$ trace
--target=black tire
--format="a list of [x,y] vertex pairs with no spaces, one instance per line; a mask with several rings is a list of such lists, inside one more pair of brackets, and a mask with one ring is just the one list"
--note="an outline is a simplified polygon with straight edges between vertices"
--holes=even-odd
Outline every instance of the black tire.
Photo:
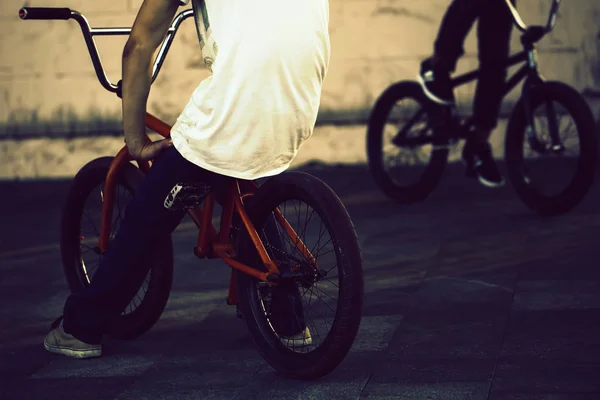
[[[86,202],[96,187],[103,185],[113,157],[103,157],[91,161],[87,164],[76,174],[68,191],[66,202],[63,211],[61,225],[61,253],[64,272],[70,291],[77,292],[88,285],[85,268],[83,264],[80,242],[81,235],[80,230]],[[121,315],[107,333],[112,338],[132,340],[138,337],[150,329],[161,316],[169,297],[173,275],[173,250],[170,236],[153,248],[142,262],[151,262],[150,277],[147,289],[140,304],[130,312]],[[144,177],[143,173],[132,164],[127,163],[117,185],[124,187],[132,195]],[[101,227],[98,220],[97,229]]]
[[598,152],[597,133],[593,115],[587,103],[577,91],[569,86],[560,82],[547,82],[530,92],[530,100],[531,110],[548,101],[559,103],[570,115],[576,126],[578,135],[580,154],[574,175],[570,183],[561,191],[554,195],[546,195],[540,192],[525,175],[524,154],[523,148],[527,123],[526,118],[523,98],[518,102],[511,116],[507,129],[505,145],[505,156],[509,179],[517,195],[527,207],[543,216],[551,216],[566,213],[579,204],[588,192],[593,183],[597,166]]
[[[361,251],[353,224],[343,204],[337,196],[324,182],[309,174],[298,172],[289,172],[269,179],[250,199],[248,209],[251,220],[258,232],[262,231],[272,211],[286,200],[299,200],[309,205],[321,219],[331,239],[339,277],[339,296],[336,302],[336,313],[328,333],[322,343],[313,351],[301,354],[291,350],[280,342],[261,307],[257,286],[259,281],[238,271],[237,276],[239,306],[250,335],[257,348],[266,361],[277,371],[284,376],[295,379],[315,379],[326,375],[339,365],[350,350],[358,331],[361,320],[364,288]],[[243,227],[240,232],[240,240],[238,257],[241,261],[264,271],[254,246],[250,242],[246,231]]]
[[385,125],[390,113],[397,102],[406,99],[410,99],[416,102],[420,108],[424,109],[427,119],[431,114],[433,105],[425,96],[419,84],[413,81],[403,81],[394,84],[387,88],[377,100],[369,118],[367,134],[367,149],[368,163],[373,179],[385,194],[397,202],[407,204],[423,201],[437,186],[444,172],[448,157],[448,148],[440,148],[433,150],[428,164],[419,180],[415,183],[403,186],[394,180],[384,168],[383,140]]

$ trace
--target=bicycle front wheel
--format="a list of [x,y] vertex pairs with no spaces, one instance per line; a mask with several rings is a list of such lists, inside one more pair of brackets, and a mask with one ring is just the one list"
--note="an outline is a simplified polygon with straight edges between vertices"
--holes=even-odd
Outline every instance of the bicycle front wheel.
[[593,183],[597,164],[598,153],[597,132],[592,113],[588,105],[579,93],[568,85],[558,82],[547,82],[530,92],[529,105],[532,117],[530,122],[526,116],[524,99],[518,103],[511,117],[507,130],[505,146],[505,153],[508,176],[516,193],[526,206],[542,215],[548,216],[566,213],[578,204],[585,197]]
[[[361,319],[364,289],[361,251],[353,224],[343,204],[334,192],[322,181],[306,173],[290,172],[271,178],[251,197],[247,208],[252,222],[271,258],[279,264],[280,278],[275,287],[238,272],[238,296],[239,306],[251,337],[259,351],[268,363],[282,375],[297,379],[315,379],[326,375],[339,365],[348,353],[357,334]],[[250,241],[247,231],[241,226],[238,259],[248,265],[264,270],[255,247]]]

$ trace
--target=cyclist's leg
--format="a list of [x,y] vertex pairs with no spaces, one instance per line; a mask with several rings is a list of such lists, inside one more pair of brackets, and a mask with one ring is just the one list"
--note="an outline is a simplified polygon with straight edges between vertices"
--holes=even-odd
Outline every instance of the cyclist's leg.
[[64,330],[78,339],[91,344],[99,343],[102,335],[113,319],[119,316],[130,300],[134,296],[148,271],[148,265],[140,260],[155,241],[165,238],[176,228],[185,214],[184,210],[171,210],[166,208],[165,200],[177,183],[188,181],[201,182],[213,180],[215,175],[196,166],[186,160],[173,147],[166,150],[159,156],[128,205],[124,218],[115,237],[100,263],[91,283],[87,288],[68,297],[64,310]]
[[509,10],[504,0],[490,0],[486,8],[482,10],[478,24],[478,52],[480,64],[480,74],[477,84],[473,104],[474,113],[473,115],[474,129],[471,133],[463,150],[463,158],[467,166],[468,175],[476,176],[482,184],[489,187],[496,187],[504,185],[504,179],[495,161],[491,147],[488,141],[491,133],[497,124],[503,93],[504,84],[506,76],[506,62],[509,56],[510,46],[510,37],[513,21]]
[[[303,307],[302,298],[298,286],[294,281],[289,284],[281,285],[272,288],[271,293],[271,322],[276,332],[281,336],[287,337],[302,333],[306,326]],[[264,230],[265,235],[268,241],[267,246],[273,250],[270,252],[275,260],[287,261],[285,252],[286,248],[285,244],[290,242],[292,239],[284,237],[288,234],[281,227],[274,217],[270,217],[265,225]]]
[[[487,141],[492,130],[496,127],[502,100],[502,94],[506,76],[506,63],[508,59],[510,50],[510,42],[513,20],[510,12],[504,0],[490,0],[483,9],[478,24],[478,53],[481,73],[477,83],[474,100],[474,122],[479,129],[480,133],[476,139],[483,141]],[[514,5],[517,0],[511,0]]]
[[465,39],[472,27],[479,14],[481,0],[453,0],[444,14],[434,45],[434,60],[436,64],[450,72],[455,70],[457,61],[464,53],[464,43]]
[[[282,337],[289,337],[302,333],[306,327],[302,298],[300,291],[297,284],[288,284],[269,287],[264,287],[260,294],[266,296],[271,295],[270,307],[271,323],[275,331]],[[287,249],[291,240],[274,216],[270,216],[259,233],[263,238],[263,243],[272,260],[286,262],[289,254]],[[247,256],[244,252],[245,247],[242,247],[238,256],[242,262],[248,262]],[[250,197],[245,206],[250,209],[254,206],[253,202],[254,198]],[[241,223],[238,215],[235,213],[234,218],[233,227]],[[245,182],[241,181],[242,189]]]
[[481,0],[453,0],[444,15],[434,45],[434,55],[422,62],[419,80],[427,97],[434,102],[445,105],[453,104],[454,97],[449,74],[454,71],[458,60],[464,54],[463,43],[474,22],[478,16]]

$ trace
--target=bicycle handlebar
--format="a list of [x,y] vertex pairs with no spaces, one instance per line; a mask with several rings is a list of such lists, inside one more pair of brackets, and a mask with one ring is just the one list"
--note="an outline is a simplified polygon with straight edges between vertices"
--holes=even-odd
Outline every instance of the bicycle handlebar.
[[[551,32],[554,27],[556,20],[557,13],[560,5],[560,0],[552,0],[552,3],[549,15],[548,20],[544,28],[545,33]],[[515,24],[520,31],[525,32],[529,28],[523,21],[515,7],[510,0],[505,0],[505,2],[509,8],[513,17]]]
[[34,7],[24,7],[19,10],[19,17],[24,20],[30,19],[33,20],[67,20],[71,18],[71,10],[68,8],[56,8]]
[[[73,19],[79,23],[85,41],[97,76],[102,86],[109,91],[116,94],[120,97],[121,88],[119,83],[113,84],[107,77],[102,64],[99,53],[94,40],[93,36],[129,35],[131,32],[131,28],[91,28],[86,18],[79,12],[66,8],[24,7],[19,10],[19,17],[23,20],[66,20]],[[178,13],[173,20],[165,38],[160,46],[158,54],[154,62],[151,82],[154,82],[163,64],[164,60],[179,27],[184,20],[193,15],[193,9],[188,9]]]

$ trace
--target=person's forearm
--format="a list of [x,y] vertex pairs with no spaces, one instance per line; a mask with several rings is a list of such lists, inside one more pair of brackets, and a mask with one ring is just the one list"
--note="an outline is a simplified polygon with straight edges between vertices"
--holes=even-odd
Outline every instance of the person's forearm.
[[151,83],[151,64],[153,52],[149,49],[138,46],[128,41],[123,53],[122,66],[123,75],[122,80],[122,103],[125,139],[130,150],[135,149],[140,149],[146,142],[145,118],[146,112],[146,106]]

